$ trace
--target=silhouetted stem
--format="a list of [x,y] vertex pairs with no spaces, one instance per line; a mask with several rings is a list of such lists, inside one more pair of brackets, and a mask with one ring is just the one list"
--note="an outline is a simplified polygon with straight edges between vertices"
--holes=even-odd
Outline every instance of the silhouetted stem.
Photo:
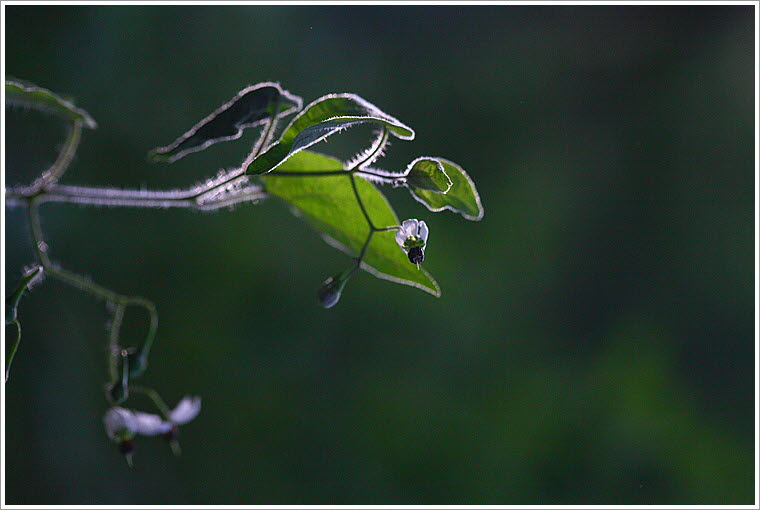
[[[82,276],[54,265],[50,260],[47,251],[47,246],[43,238],[38,209],[39,202],[44,201],[45,194],[40,194],[30,199],[28,210],[29,220],[35,252],[40,263],[46,273],[66,283],[114,304],[116,308],[109,338],[109,343],[112,353],[118,350],[118,338],[124,312],[127,306],[138,306],[143,308],[149,313],[149,324],[141,352],[141,362],[146,360],[156,335],[158,322],[158,315],[154,304],[148,299],[137,296],[127,296],[117,293]],[[111,368],[112,381],[115,378],[115,368],[112,361]]]

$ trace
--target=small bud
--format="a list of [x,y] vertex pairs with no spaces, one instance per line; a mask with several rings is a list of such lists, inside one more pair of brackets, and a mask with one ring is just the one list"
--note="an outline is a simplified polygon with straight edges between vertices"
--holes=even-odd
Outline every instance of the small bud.
[[343,290],[349,278],[355,269],[355,267],[352,267],[328,278],[323,283],[317,293],[318,301],[321,306],[328,309],[337,304],[340,299]]

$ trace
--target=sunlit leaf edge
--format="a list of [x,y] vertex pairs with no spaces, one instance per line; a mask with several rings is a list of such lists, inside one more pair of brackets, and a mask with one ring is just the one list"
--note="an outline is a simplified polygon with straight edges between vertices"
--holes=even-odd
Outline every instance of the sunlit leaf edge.
[[[446,204],[439,207],[433,207],[422,197],[417,194],[414,188],[409,188],[410,193],[416,200],[424,205],[432,212],[440,212],[447,209],[461,215],[466,219],[473,221],[480,221],[484,215],[484,211],[479,193],[474,183],[466,171],[461,168],[458,164],[444,158],[437,157],[432,159],[436,159],[442,162],[448,176],[452,181],[456,181],[452,176],[453,172],[446,169],[446,165],[450,166],[464,177],[474,196],[477,212],[476,216],[468,212],[458,209],[450,204]],[[452,192],[454,185],[449,190],[447,194]]]
[[65,99],[49,90],[30,83],[15,79],[5,79],[5,101],[7,105],[27,107],[43,112],[55,114],[69,120],[82,122],[83,126],[92,129],[97,128],[97,124],[90,114],[83,109],[76,106],[70,101]]
[[252,91],[269,87],[277,88],[280,97],[294,105],[277,113],[276,118],[283,118],[302,108],[302,98],[285,90],[277,82],[262,82],[244,88],[228,101],[220,106],[168,145],[152,149],[148,154],[148,158],[155,162],[173,163],[189,154],[202,151],[209,147],[218,143],[239,139],[246,129],[263,124],[268,121],[269,117],[238,125],[235,134],[211,138],[199,145],[188,147],[173,154],[171,153],[185,141],[195,135],[199,129],[213,121],[222,113],[229,109],[245,95]]
[[[421,275],[419,282],[389,273],[367,261],[374,257],[389,261],[390,266],[401,269],[400,274],[407,272],[409,262],[395,242],[395,233],[391,231],[379,231],[374,233],[368,249],[360,267],[378,278],[418,288],[437,297],[441,295],[440,287],[433,277],[422,268],[413,267],[413,271],[417,272]],[[277,177],[276,173],[260,175],[266,190],[268,186],[272,195],[288,205],[295,215],[306,221],[325,241],[329,245],[347,254],[352,257],[356,257],[363,242],[357,238],[347,237],[347,241],[355,245],[353,249],[318,227],[323,222],[307,210],[304,210],[277,192],[271,192],[272,186],[272,179]],[[373,193],[373,200],[379,200],[383,205],[385,210],[382,214],[387,215],[380,226],[398,225],[399,221],[386,196],[373,184],[363,179],[356,179],[360,190],[360,194],[366,198],[365,192],[369,191]],[[334,157],[310,151],[302,151],[301,157],[317,157],[320,161],[316,164],[320,170],[335,169],[341,169],[343,163]],[[378,242],[387,243],[385,247],[379,250],[374,248]],[[390,258],[382,252],[394,254]],[[290,172],[296,168],[288,168]],[[333,228],[329,225],[327,229]],[[291,159],[290,164],[294,163]]]
[[[261,175],[274,170],[295,154],[324,140],[330,136],[357,124],[370,123],[381,124],[394,136],[403,140],[413,140],[415,136],[414,130],[397,119],[355,94],[347,93],[324,95],[305,107],[291,122],[285,129],[277,143],[272,145],[263,153],[253,160],[245,172],[253,175]],[[323,110],[330,101],[346,100],[350,101],[343,104],[343,110],[355,113],[362,109],[368,113],[364,115],[340,114],[341,108]]]

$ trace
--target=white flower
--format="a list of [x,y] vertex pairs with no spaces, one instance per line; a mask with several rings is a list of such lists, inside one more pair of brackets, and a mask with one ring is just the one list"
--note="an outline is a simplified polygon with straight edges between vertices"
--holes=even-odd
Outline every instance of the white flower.
[[158,415],[139,412],[134,411],[120,407],[110,408],[104,417],[104,422],[107,434],[113,440],[119,442],[132,439],[137,435],[151,436],[166,433],[171,429],[172,424],[165,421]]
[[171,412],[169,417],[171,422],[176,425],[182,425],[191,421],[199,414],[201,407],[201,398],[197,396],[193,397],[189,397],[185,396]]
[[119,443],[119,450],[126,459],[128,465],[132,467],[132,456],[134,448],[133,438],[137,435],[144,435],[148,436],[171,433],[172,424],[165,421],[158,415],[138,412],[120,407],[114,407],[109,409],[104,417],[104,424],[109,438],[115,442]]
[[427,225],[424,221],[415,219],[406,219],[397,231],[395,238],[401,249],[407,254],[410,261],[415,264],[419,265],[424,259],[424,251],[429,233]]
[[178,426],[190,422],[199,414],[201,407],[201,398],[197,397],[184,397],[173,410],[169,412],[168,421],[158,415],[140,412],[120,407],[109,408],[103,419],[107,435],[113,441],[119,443],[119,449],[126,458],[130,466],[132,465],[131,457],[134,449],[133,439],[138,435],[148,436],[163,435],[169,442],[175,453],[179,454],[179,446],[177,442]]

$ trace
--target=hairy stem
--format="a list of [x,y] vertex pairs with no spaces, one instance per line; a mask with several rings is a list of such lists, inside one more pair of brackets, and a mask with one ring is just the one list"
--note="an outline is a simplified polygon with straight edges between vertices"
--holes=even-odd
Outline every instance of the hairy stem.
[[[117,293],[82,276],[59,267],[51,262],[47,251],[48,247],[44,240],[40,223],[39,210],[38,205],[44,200],[45,194],[40,194],[30,200],[28,209],[29,221],[31,227],[32,239],[36,255],[45,272],[61,281],[80,289],[115,305],[116,307],[109,337],[109,345],[112,357],[119,350],[118,345],[119,334],[125,309],[129,306],[137,306],[145,309],[149,315],[149,325],[140,354],[140,360],[144,366],[156,335],[158,323],[158,315],[154,304],[148,299],[138,296],[128,296]],[[115,380],[115,369],[113,360],[110,365],[111,380]]]
[[363,153],[360,153],[355,160],[350,162],[347,166],[347,170],[352,171],[358,170],[371,163],[381,156],[388,142],[389,137],[388,130],[384,127],[383,127],[377,138],[371,147]]
[[246,158],[241,166],[241,169],[247,169],[253,161],[260,155],[270,142],[275,131],[275,127],[277,123],[281,100],[279,94],[274,106],[273,114],[267,123],[258,140],[254,146],[250,154]]
[[227,194],[220,193],[214,200],[208,200],[209,192],[217,188],[223,188],[228,182],[207,188],[201,187],[192,190],[150,191],[109,188],[51,185],[43,191],[34,191],[30,188],[19,190],[7,190],[6,195],[7,205],[18,205],[34,199],[40,204],[46,202],[56,202],[86,205],[114,207],[159,208],[183,208],[204,211],[213,210],[244,202],[257,202],[266,197],[262,187],[254,184],[246,184],[243,188]]
[[64,173],[75,156],[81,138],[82,124],[82,120],[74,120],[71,124],[63,147],[56,160],[50,168],[44,172],[38,180],[33,183],[31,187],[34,191],[38,191],[56,183]]

